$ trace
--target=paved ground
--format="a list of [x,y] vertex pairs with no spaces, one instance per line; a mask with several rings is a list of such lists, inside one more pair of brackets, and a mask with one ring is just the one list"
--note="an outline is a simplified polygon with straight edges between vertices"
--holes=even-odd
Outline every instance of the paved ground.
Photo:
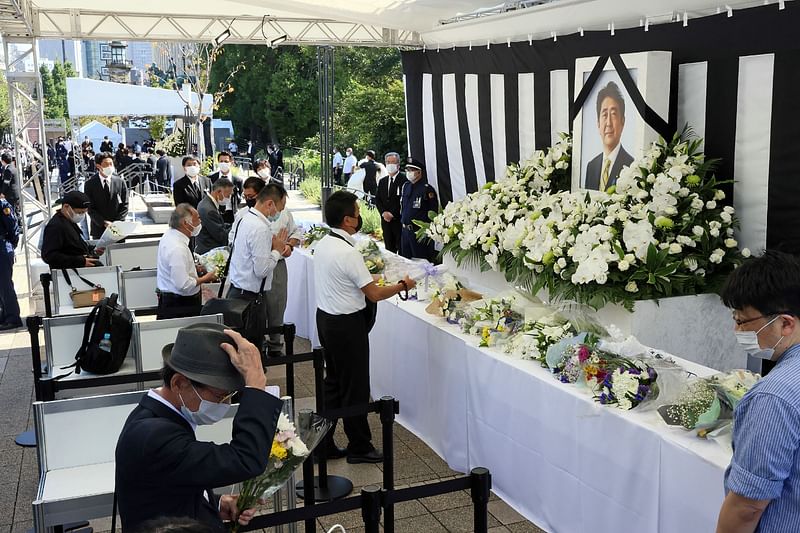
[[[0,532],[23,532],[32,527],[31,505],[38,482],[38,471],[35,448],[21,448],[14,443],[14,436],[33,426],[31,403],[33,396],[29,337],[25,330],[20,331],[0,334]],[[397,505],[395,513],[395,528],[398,533],[439,532],[472,532],[472,515],[470,494],[465,491]],[[450,470],[446,463],[420,440],[397,423],[395,429],[395,482],[397,488],[452,478],[461,474]],[[490,504],[490,532],[537,532],[541,530],[526,520],[493,494]],[[356,493],[364,486],[382,483],[382,465],[349,465],[343,460],[329,462],[329,473],[347,477],[353,481]],[[296,394],[300,407],[313,405],[313,371],[309,362],[296,368]],[[360,510],[324,518],[320,522],[320,531],[338,523],[345,527],[348,533],[363,531]],[[298,220],[319,221],[319,209],[306,203],[294,193],[289,204]],[[19,295],[27,291],[25,264],[21,261],[15,266],[15,281]],[[282,370],[272,369],[268,374],[269,384],[278,384],[285,391],[285,375]],[[370,420],[376,445],[381,448],[381,430],[377,415]],[[110,519],[92,521],[95,531],[110,531]],[[36,308],[26,296],[20,299],[23,317]],[[297,339],[295,353],[309,351],[310,343],[304,339]],[[346,443],[339,427],[338,443]]]

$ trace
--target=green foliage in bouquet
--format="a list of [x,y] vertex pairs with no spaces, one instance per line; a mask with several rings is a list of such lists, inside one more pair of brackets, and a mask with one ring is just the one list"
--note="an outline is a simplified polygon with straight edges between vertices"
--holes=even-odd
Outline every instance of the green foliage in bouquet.
[[578,192],[556,191],[570,171],[571,143],[566,135],[546,153],[538,152],[523,168],[512,167],[504,178],[448,206],[419,231],[443,245],[442,254],[450,254],[458,263],[503,272],[507,280],[534,293],[546,288],[552,299],[574,300],[597,309],[609,303],[619,303],[632,310],[634,301],[715,292],[730,272],[751,252],[739,249],[733,233],[738,226],[733,207],[722,205],[726,195],[718,186],[731,182],[717,180],[713,174],[715,161],[706,159],[700,148],[703,140],[691,138],[688,129],[668,142],[660,140],[630,166],[622,170],[615,186],[604,192]]

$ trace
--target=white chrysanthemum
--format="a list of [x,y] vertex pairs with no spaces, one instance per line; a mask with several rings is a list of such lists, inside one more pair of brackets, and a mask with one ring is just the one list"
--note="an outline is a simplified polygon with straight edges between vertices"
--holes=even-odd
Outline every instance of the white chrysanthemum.
[[738,243],[735,239],[731,238],[727,238],[729,239],[725,239],[724,243],[727,248],[734,248],[739,245],[738,244]]

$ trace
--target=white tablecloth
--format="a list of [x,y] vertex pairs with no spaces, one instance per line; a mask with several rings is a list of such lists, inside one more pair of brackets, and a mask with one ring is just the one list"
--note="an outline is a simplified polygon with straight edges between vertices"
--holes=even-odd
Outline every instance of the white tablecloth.
[[[664,425],[655,411],[626,412],[598,404],[577,386],[562,384],[536,362],[512,359],[493,349],[477,348],[477,338],[461,333],[459,328],[424,312],[425,303],[391,300],[379,303],[378,319],[370,336],[372,397],[392,395],[400,402],[399,422],[423,440],[455,470],[465,472],[479,465],[491,469],[494,491],[525,517],[549,531],[595,533],[713,531],[723,496],[722,477],[731,453],[717,443],[697,439],[691,433]],[[298,334],[316,340],[313,257],[303,249],[289,257],[289,305],[285,319],[296,323]],[[714,371],[682,360],[681,365],[702,376]]]
[[284,316],[284,322],[296,324],[296,335],[310,340],[314,348],[320,346],[317,331],[315,315],[316,311],[316,297],[314,289],[314,282],[313,257],[309,251],[304,249],[297,249],[286,259],[287,273],[287,306]]

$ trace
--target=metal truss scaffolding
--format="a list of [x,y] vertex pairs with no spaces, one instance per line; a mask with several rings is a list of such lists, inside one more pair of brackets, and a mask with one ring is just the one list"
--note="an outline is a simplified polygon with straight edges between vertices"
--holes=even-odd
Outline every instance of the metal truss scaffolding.
[[333,151],[334,143],[333,125],[334,111],[334,49],[329,46],[319,46],[317,50],[317,60],[319,99],[320,147],[322,190],[322,205],[324,214],[324,205],[334,186],[331,155]]
[[[42,85],[37,66],[38,60],[34,38],[21,39],[5,38],[4,45],[6,64],[6,73],[17,164],[17,188],[20,198],[21,223],[23,234],[23,246],[25,251],[27,272],[31,290],[33,281],[31,278],[31,258],[40,255],[38,244],[39,235],[51,213],[50,187],[43,113]],[[34,148],[34,142],[40,143],[42,154]]]
[[229,29],[230,35],[225,42],[249,44],[386,46],[420,47],[422,43],[417,32],[391,29],[354,22],[307,18],[236,16],[110,12],[75,9],[52,9],[42,10],[32,8],[33,33],[40,38],[101,40],[120,39],[131,40],[209,42]]

